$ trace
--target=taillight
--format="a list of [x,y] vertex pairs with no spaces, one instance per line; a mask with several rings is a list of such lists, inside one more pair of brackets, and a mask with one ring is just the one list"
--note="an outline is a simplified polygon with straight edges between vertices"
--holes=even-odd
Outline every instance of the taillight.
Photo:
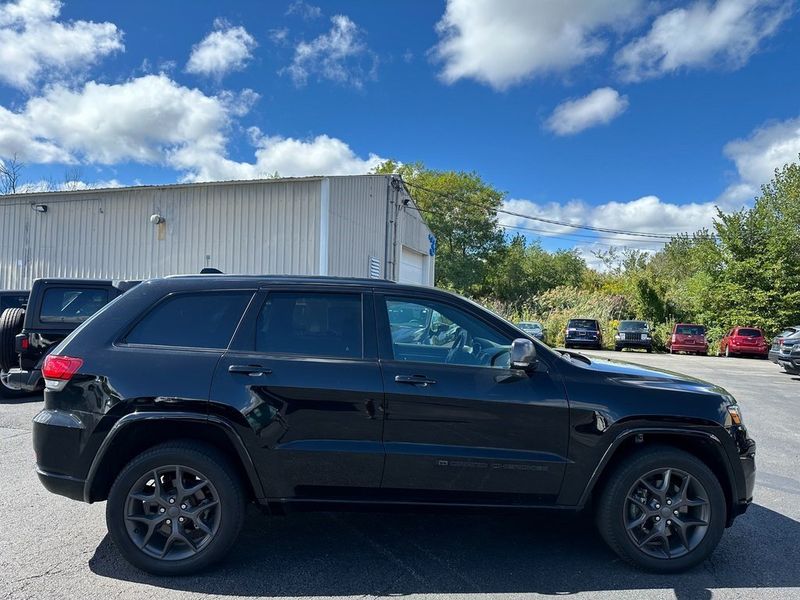
[[79,358],[55,355],[48,355],[44,361],[42,369],[42,375],[47,380],[69,381],[82,365],[84,361]]
[[21,340],[20,344],[23,351],[28,350],[29,346],[29,341],[27,337],[26,337]]

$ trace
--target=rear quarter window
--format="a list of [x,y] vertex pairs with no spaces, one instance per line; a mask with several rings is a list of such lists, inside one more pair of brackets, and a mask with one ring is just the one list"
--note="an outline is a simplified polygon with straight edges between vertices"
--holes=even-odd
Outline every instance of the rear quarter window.
[[204,292],[175,294],[166,298],[152,308],[130,331],[123,340],[126,344],[215,349],[225,349],[229,344],[235,330],[253,294],[253,291],[233,291],[229,292]]
[[586,319],[573,319],[569,321],[568,326],[570,328],[582,329],[593,330],[598,330],[599,328],[597,322],[598,321]]
[[82,323],[109,302],[109,290],[101,288],[81,288],[53,287],[45,290],[43,296],[39,314],[39,318],[42,323]]

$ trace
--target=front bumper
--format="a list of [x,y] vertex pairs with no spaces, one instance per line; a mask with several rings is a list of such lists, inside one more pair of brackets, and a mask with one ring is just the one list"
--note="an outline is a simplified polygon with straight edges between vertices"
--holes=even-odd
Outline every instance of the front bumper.
[[782,356],[777,359],[777,364],[782,367],[788,372],[796,373],[800,373],[800,360]]
[[743,487],[735,500],[729,520],[730,523],[737,516],[743,514],[752,503],[755,483],[756,469],[755,459],[756,449],[756,443],[752,439],[748,439],[749,447],[739,454],[739,465],[741,469],[743,477]]
[[639,348],[652,349],[652,338],[647,340],[615,340],[615,347],[620,348]]

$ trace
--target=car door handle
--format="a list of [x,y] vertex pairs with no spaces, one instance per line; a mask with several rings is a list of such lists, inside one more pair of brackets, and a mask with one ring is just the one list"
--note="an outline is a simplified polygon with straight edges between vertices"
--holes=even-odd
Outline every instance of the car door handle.
[[418,385],[423,387],[434,384],[437,382],[422,375],[397,375],[394,382],[414,385]]
[[272,371],[260,365],[230,365],[228,368],[228,372],[234,374],[243,374],[255,377],[265,375],[269,375]]

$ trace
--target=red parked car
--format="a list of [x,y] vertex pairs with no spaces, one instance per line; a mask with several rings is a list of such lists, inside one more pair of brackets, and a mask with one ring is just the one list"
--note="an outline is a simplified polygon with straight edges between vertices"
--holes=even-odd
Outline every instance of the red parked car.
[[705,333],[706,329],[704,325],[679,323],[675,325],[668,345],[670,353],[683,352],[696,354],[706,356],[709,348]]
[[738,355],[751,355],[763,358],[767,358],[769,351],[769,346],[762,330],[757,328],[749,327],[734,327],[720,340],[719,349],[719,355],[728,357]]

